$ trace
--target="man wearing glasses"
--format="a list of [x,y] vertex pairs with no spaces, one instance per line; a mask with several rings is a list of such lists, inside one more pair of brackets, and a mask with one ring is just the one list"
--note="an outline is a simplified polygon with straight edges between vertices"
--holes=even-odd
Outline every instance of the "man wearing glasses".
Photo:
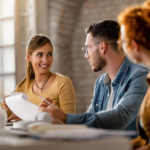
[[117,129],[136,130],[136,117],[142,101],[147,89],[145,79],[148,72],[148,69],[138,65],[134,64],[127,59],[124,55],[122,49],[119,49],[117,42],[120,33],[120,29],[119,25],[116,21],[108,20],[104,20],[92,25],[86,29],[87,38],[86,39],[85,47],[82,48],[85,58],[87,58],[94,72],[103,70],[106,72],[97,79],[95,83],[94,92],[93,98],[90,106],[88,110],[85,114],[66,114],[61,110],[49,99],[48,99],[53,105],[46,108],[40,108],[40,112],[41,111],[49,112],[52,117],[57,119],[67,124],[84,124],[90,127],[102,128],[109,129]]

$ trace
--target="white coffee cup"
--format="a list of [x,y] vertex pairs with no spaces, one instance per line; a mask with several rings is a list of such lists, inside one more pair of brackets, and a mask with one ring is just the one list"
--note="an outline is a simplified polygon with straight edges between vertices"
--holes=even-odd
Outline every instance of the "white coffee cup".
[[7,115],[6,110],[0,110],[0,128],[4,128],[5,126],[6,121],[7,123]]

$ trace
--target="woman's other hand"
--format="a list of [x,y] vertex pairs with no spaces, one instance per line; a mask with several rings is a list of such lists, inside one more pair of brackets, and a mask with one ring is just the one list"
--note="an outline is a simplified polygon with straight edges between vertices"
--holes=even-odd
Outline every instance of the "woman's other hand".
[[144,146],[143,146],[139,148],[135,149],[136,150],[150,150],[150,145],[146,145]]
[[8,118],[7,122],[10,122],[11,120],[18,121],[23,120],[21,119],[17,116],[14,114]]

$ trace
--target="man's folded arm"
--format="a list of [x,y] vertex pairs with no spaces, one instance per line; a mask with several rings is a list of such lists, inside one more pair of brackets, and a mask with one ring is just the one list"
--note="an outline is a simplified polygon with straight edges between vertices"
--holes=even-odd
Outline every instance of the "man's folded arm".
[[78,114],[72,115],[74,114],[67,114],[66,119],[66,123],[69,124],[84,124],[90,127],[102,128],[109,129],[124,129],[135,119],[137,115],[142,101],[146,93],[147,89],[147,85],[145,81],[145,77],[146,77],[145,73],[139,75],[136,75],[134,78],[129,84],[128,89],[115,107],[109,110],[101,111],[97,113],[92,113]]

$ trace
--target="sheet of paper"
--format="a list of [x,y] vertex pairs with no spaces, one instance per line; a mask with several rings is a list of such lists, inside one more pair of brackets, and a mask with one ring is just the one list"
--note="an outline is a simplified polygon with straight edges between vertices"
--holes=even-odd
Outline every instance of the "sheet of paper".
[[14,95],[6,98],[6,103],[10,110],[16,115],[23,120],[33,120],[38,113],[39,113],[38,108],[39,110],[39,106],[36,105],[29,101],[28,100],[28,96],[25,94],[17,94],[19,95]]
[[125,131],[111,130],[107,130],[91,128],[86,127],[83,125],[42,125],[42,124],[38,126],[33,124],[28,126],[28,130],[31,134],[35,134],[39,137],[43,139],[53,139],[70,140],[88,140],[95,139],[104,138],[115,137],[134,136],[138,133],[135,131]]

